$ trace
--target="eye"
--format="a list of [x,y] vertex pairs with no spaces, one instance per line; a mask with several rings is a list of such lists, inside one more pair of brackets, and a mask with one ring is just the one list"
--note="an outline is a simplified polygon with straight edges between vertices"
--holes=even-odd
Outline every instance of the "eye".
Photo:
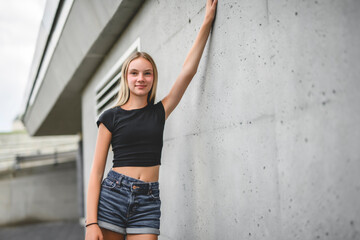
[[145,75],[151,75],[151,73],[150,72],[146,72]]
[[132,72],[129,74],[134,75],[138,74],[136,73],[138,72]]

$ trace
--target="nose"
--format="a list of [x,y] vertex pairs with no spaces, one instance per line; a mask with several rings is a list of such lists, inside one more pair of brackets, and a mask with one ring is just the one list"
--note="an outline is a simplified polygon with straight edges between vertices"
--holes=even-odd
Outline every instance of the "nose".
[[137,82],[138,81],[143,81],[144,79],[144,74],[143,73],[139,73],[138,76]]

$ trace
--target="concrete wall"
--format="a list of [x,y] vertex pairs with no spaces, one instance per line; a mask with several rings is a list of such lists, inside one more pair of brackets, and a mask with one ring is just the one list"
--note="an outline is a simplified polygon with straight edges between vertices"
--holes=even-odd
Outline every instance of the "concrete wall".
[[7,174],[2,173],[0,177],[0,225],[13,224],[38,221],[49,221],[74,219],[78,218],[77,192],[76,171],[76,166],[74,161],[53,166],[40,167],[20,170]]
[[[161,235],[159,239],[302,239],[360,239],[360,183],[359,178],[360,112],[357,107],[360,100],[360,71],[358,67],[360,56],[360,32],[358,25],[360,18],[360,2],[355,0],[337,1],[238,1],[220,0],[216,21],[197,74],[179,105],[166,122],[160,179],[162,203]],[[158,101],[167,94],[180,71],[182,64],[202,22],[204,14],[204,1],[147,1],[114,46],[83,92],[82,100],[85,194],[96,140],[95,103],[94,87],[137,37],[141,38],[141,49],[150,53],[158,64],[159,76]],[[111,164],[112,155],[110,151],[108,168]]]

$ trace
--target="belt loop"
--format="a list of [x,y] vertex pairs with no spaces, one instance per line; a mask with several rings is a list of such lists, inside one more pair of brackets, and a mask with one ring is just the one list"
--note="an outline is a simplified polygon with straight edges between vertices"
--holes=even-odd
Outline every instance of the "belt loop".
[[149,183],[149,189],[148,194],[149,196],[152,192],[151,183]]
[[120,185],[121,187],[121,181],[122,183],[123,176],[121,175],[118,180],[119,187]]

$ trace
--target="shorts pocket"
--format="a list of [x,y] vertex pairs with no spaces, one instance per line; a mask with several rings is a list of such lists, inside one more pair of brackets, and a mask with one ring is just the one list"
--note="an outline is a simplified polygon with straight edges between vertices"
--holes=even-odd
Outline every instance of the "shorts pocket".
[[105,178],[102,183],[102,187],[109,189],[111,189],[115,188],[116,184],[116,181],[112,179],[106,178]]

